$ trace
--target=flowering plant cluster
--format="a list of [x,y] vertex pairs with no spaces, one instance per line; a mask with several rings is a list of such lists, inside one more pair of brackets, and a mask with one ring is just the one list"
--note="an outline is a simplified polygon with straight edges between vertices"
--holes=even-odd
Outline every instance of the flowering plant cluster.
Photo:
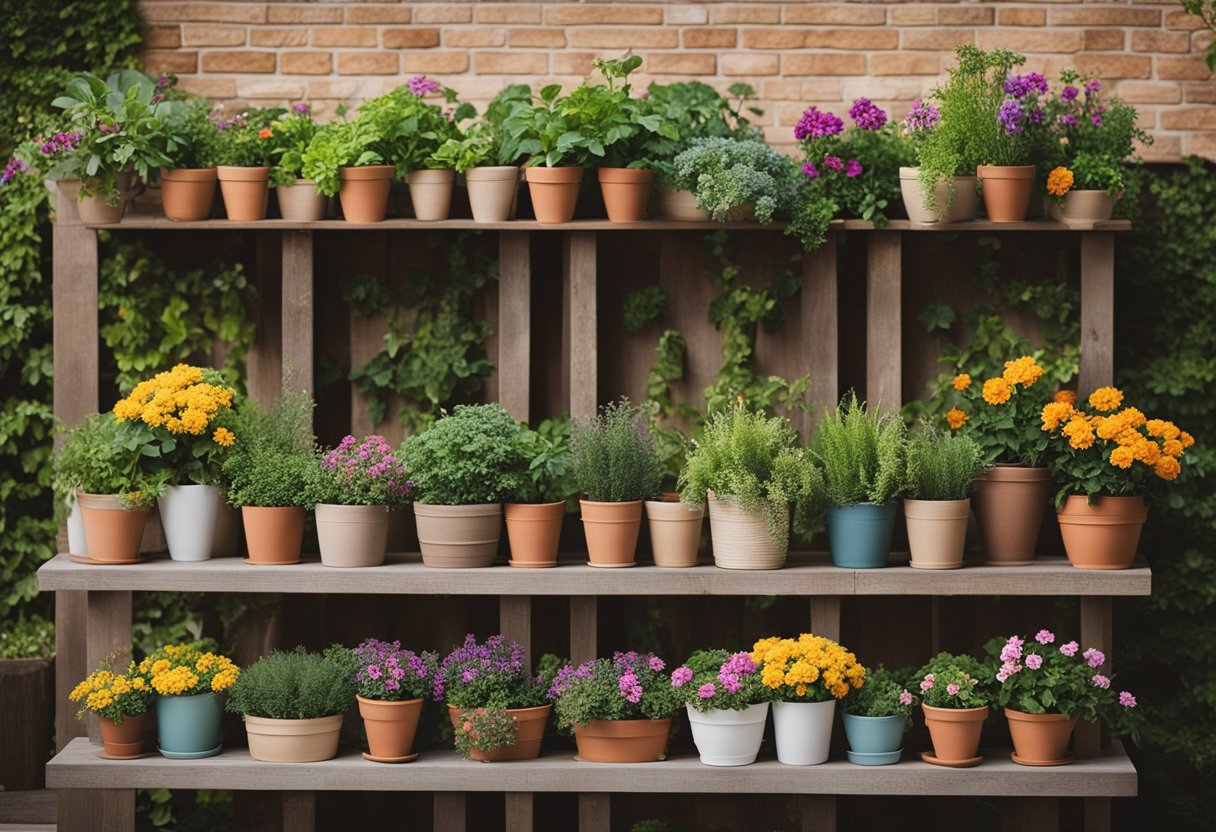
[[154,695],[153,690],[146,677],[138,671],[136,664],[132,660],[125,672],[115,672],[112,659],[107,659],[92,673],[72,689],[68,696],[70,701],[79,703],[79,708],[76,715],[78,719],[91,712],[119,724],[127,717],[139,716],[146,713]]
[[615,653],[612,659],[600,659],[577,665],[567,665],[558,671],[548,691],[560,727],[567,728],[585,725],[594,720],[660,719],[669,718],[684,702],[679,689],[665,671],[666,664],[657,656],[630,651]]
[[400,641],[388,642],[369,637],[352,651],[357,668],[355,679],[360,697],[378,701],[403,701],[428,698],[441,699],[442,688],[439,684],[439,668],[437,655],[430,652],[417,653],[401,647]]
[[408,478],[404,464],[394,454],[393,449],[381,435],[369,435],[359,443],[353,435],[347,435],[337,447],[324,454],[320,461],[321,472],[318,480],[316,499],[318,503],[349,505],[385,505],[391,508],[401,508],[408,505],[413,484]]
[[866,671],[853,654],[834,641],[805,632],[795,639],[772,637],[755,642],[751,656],[754,662],[761,665],[761,682],[774,693],[774,699],[789,702],[813,702],[844,698],[852,691],[860,688],[865,684]]
[[187,696],[211,692],[222,693],[232,687],[240,677],[240,668],[227,657],[214,652],[213,645],[203,641],[177,645],[165,645],[142,660],[137,667],[137,672],[146,678],[151,688],[158,694],[164,696]]
[[275,146],[271,124],[283,110],[277,109],[265,110],[248,110],[220,120],[216,126],[221,136],[217,163],[221,165],[244,167],[262,167],[269,166],[274,155]]
[[547,686],[542,678],[531,675],[525,663],[526,654],[523,646],[500,635],[491,636],[479,644],[473,634],[467,634],[463,643],[443,658],[437,680],[436,698],[445,697],[448,704],[462,709],[485,708],[527,708],[542,706],[546,700]]
[[721,649],[695,651],[684,664],[674,670],[671,675],[671,685],[678,690],[683,702],[701,712],[720,710],[743,710],[752,705],[770,701],[773,697],[771,690],[762,683],[759,665],[748,652],[733,653]]
[[302,177],[303,154],[320,126],[312,118],[310,105],[305,102],[296,102],[283,114],[270,123],[267,128],[270,132],[268,139],[271,147],[268,162],[271,166],[268,183],[273,187],[284,187],[292,185]]
[[1038,415],[1050,395],[1045,384],[1037,384],[1045,372],[1032,355],[1026,355],[1006,362],[1003,373],[977,384],[968,373],[961,373],[954,378],[953,387],[960,394],[966,408],[953,407],[945,416],[951,429],[964,431],[980,445],[987,463],[999,463],[1036,465],[1047,447],[1046,437],[1038,428]]
[[918,684],[922,703],[930,707],[950,709],[966,709],[988,707],[989,698],[981,679],[969,672],[955,665],[946,665],[942,670],[925,674]]
[[1087,402],[1087,410],[1078,409],[1074,396],[1066,392],[1041,408],[1041,431],[1050,437],[1048,455],[1054,480],[1061,485],[1056,500],[1060,505],[1068,495],[1085,494],[1091,501],[1098,496],[1141,496],[1153,493],[1176,479],[1182,471],[1182,459],[1186,450],[1194,444],[1194,437],[1170,421],[1149,418],[1137,408],[1124,405],[1124,393],[1115,387],[1103,387],[1093,392]]
[[996,119],[999,126],[998,140],[989,147],[989,165],[1024,165],[1038,162],[1048,131],[1046,104],[1049,87],[1047,80],[1041,73],[1031,72],[1026,74],[1016,75],[998,73],[996,77],[1005,95],[997,110]]
[[911,726],[911,710],[916,698],[900,680],[881,666],[866,669],[864,684],[846,696],[842,702],[844,712],[855,716],[874,717],[900,716],[904,719],[906,728]]
[[518,727],[515,717],[503,708],[476,708],[463,712],[455,731],[455,748],[465,760],[472,759],[475,752],[483,752],[516,745],[518,738]]

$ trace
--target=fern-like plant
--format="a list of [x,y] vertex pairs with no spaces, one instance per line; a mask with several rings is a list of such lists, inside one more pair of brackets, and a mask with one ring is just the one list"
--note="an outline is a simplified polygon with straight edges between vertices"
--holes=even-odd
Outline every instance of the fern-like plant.
[[596,416],[575,421],[572,428],[573,469],[579,492],[590,502],[630,502],[650,498],[659,493],[664,472],[653,438],[645,426],[643,415],[626,397],[604,405]]
[[974,487],[974,480],[987,469],[981,448],[970,436],[945,433],[927,422],[920,431],[909,437],[907,444],[904,493],[910,499],[936,501],[959,500],[968,498]]
[[345,713],[356,700],[355,668],[349,649],[335,645],[321,654],[308,652],[301,646],[290,652],[274,652],[244,669],[230,692],[226,707],[229,712],[273,719],[313,719]]
[[904,425],[897,413],[881,413],[859,401],[854,392],[842,399],[836,410],[828,410],[813,440],[811,452],[823,471],[827,499],[832,505],[845,506],[862,503],[885,504],[901,494],[905,475],[906,433]]

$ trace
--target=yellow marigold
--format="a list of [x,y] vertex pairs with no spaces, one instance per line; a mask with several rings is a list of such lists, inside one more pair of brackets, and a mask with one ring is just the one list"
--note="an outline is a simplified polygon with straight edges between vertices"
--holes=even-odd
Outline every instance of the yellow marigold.
[[1010,385],[1020,384],[1026,387],[1032,387],[1045,372],[1037,363],[1032,356],[1023,356],[1015,360],[1005,362],[1005,369],[1001,377]]
[[1045,405],[1041,414],[1042,430],[1050,432],[1056,430],[1060,424],[1071,418],[1076,413],[1071,403],[1059,401],[1054,401]]
[[213,441],[222,447],[231,447],[235,441],[235,436],[231,430],[223,427],[218,427],[214,432],[213,437]]
[[1171,481],[1175,480],[1181,471],[1181,465],[1177,459],[1169,456],[1164,456],[1154,465],[1154,470],[1157,476],[1162,480]]
[[1181,431],[1173,422],[1166,421],[1161,437],[1167,440],[1172,440],[1177,439],[1181,436]]
[[221,692],[226,690],[234,685],[239,677],[239,672],[234,666],[218,673],[212,680],[211,685],[212,692]]
[[1130,427],[1137,428],[1145,426],[1147,421],[1146,416],[1141,411],[1134,407],[1127,407],[1118,414],[1125,422]]
[[1056,392],[1053,396],[1053,402],[1059,402],[1066,403],[1070,405],[1075,405],[1077,401],[1077,395],[1075,391],[1066,389],[1063,389]]
[[1003,377],[996,377],[987,380],[984,384],[982,390],[982,395],[985,402],[991,405],[1001,405],[1007,402],[1010,398],[1012,393],[1012,389],[1009,383]]
[[954,377],[953,382],[954,389],[958,391],[963,391],[969,388],[972,383],[972,379],[970,375],[966,373],[962,373]]
[[1145,427],[1147,432],[1150,436],[1157,437],[1163,436],[1166,422],[1160,419],[1151,419],[1146,421]]
[[1123,393],[1115,387],[1108,387],[1099,388],[1092,393],[1088,400],[1089,406],[1101,412],[1108,412],[1116,410],[1121,404],[1123,400]]
[[136,676],[132,678],[131,683],[132,687],[137,691],[146,691],[148,688],[146,680],[141,676]]
[[1136,460],[1150,466],[1155,466],[1162,456],[1160,447],[1156,442],[1149,439],[1143,439],[1131,446]]
[[1073,173],[1067,168],[1062,166],[1058,166],[1049,173],[1047,181],[1047,189],[1049,193],[1055,196],[1062,197],[1070,191],[1074,184],[1075,179]]
[[1182,444],[1183,448],[1189,448],[1194,445],[1195,441],[1192,435],[1185,431],[1180,431],[1179,440]]
[[1129,469],[1135,460],[1135,453],[1131,448],[1124,446],[1118,446],[1111,451],[1109,458],[1110,463],[1114,466],[1123,469]]
[[965,412],[956,407],[952,407],[945,415],[946,420],[951,429],[958,430],[965,424],[969,417]]
[[1134,428],[1128,427],[1120,431],[1114,438],[1118,444],[1126,446],[1134,446],[1143,441],[1146,441],[1141,433]]
[[1093,430],[1088,420],[1080,416],[1074,416],[1063,426],[1062,433],[1069,441],[1070,447],[1080,450],[1087,449],[1093,445],[1095,438]]

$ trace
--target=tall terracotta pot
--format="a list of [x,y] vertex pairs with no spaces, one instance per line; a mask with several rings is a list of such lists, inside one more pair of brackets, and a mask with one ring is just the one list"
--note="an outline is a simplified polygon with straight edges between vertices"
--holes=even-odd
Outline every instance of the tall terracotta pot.
[[621,168],[598,168],[598,177],[609,222],[637,222],[644,219],[654,179],[654,171],[647,169]]
[[384,564],[388,532],[388,508],[382,505],[371,506],[324,504],[317,503],[316,508],[316,524],[322,564],[329,567],[346,568],[378,566]]
[[364,756],[375,762],[403,762],[410,757],[423,707],[423,700],[385,701],[369,699],[356,695],[360,714],[363,719],[370,752]]
[[119,495],[98,495],[79,492],[77,499],[82,515],[90,560],[120,563],[131,563],[138,559],[140,546],[150,509],[124,509]]
[[1117,570],[1129,568],[1135,560],[1142,529],[1147,517],[1147,508],[1142,497],[1098,497],[1092,506],[1084,495],[1068,496],[1064,506],[1056,512],[1067,557],[1074,568],[1098,570]]
[[1007,465],[997,465],[976,480],[976,488],[972,501],[987,563],[991,565],[1010,566],[1026,565],[1033,562],[1039,532],[1048,498],[1050,475],[1048,468]]
[[281,216],[283,220],[302,222],[313,222],[325,219],[329,199],[317,191],[313,180],[297,179],[292,185],[279,186],[275,189]]
[[244,721],[248,740],[249,754],[255,760],[277,763],[298,763],[317,762],[331,759],[337,755],[343,718],[343,713],[319,718],[299,719],[275,719],[244,715]]
[[921,705],[934,749],[934,758],[925,761],[946,765],[972,765],[979,762],[977,755],[983,725],[989,713],[989,707],[962,709],[947,709]]
[[[727,569],[779,569],[784,565],[788,550],[788,537],[784,546],[769,532],[768,519],[764,512],[744,512],[733,498],[720,496],[709,491],[708,498],[712,547],[715,566]],[[788,525],[788,511],[785,519]]]
[[269,168],[265,166],[255,167],[217,166],[216,170],[228,220],[240,222],[259,221],[265,219],[268,195],[268,178]]
[[525,174],[536,219],[539,223],[554,224],[570,222],[573,218],[578,197],[579,187],[584,174],[583,167],[554,167],[534,166],[525,169]]
[[451,506],[414,503],[414,510],[423,562],[427,567],[444,568],[480,568],[492,566],[496,555],[501,534],[503,511],[500,503]]
[[390,165],[373,165],[368,166],[340,168],[340,181],[339,200],[345,221],[353,223],[370,223],[383,221],[387,212],[389,192],[394,174],[394,167]]
[[684,568],[696,565],[705,511],[704,505],[694,511],[679,500],[678,495],[663,495],[660,499],[645,502],[653,558],[655,566],[667,568]]
[[415,218],[421,221],[440,221],[448,219],[455,178],[455,173],[451,170],[416,170],[407,173],[407,181]]
[[[516,724],[516,744],[508,746],[502,746],[486,750],[471,750],[470,755],[471,759],[484,762],[492,762],[535,759],[539,757],[542,743],[552,706],[548,704],[539,707],[515,709],[506,709]],[[448,708],[450,721],[455,731],[461,731],[461,719],[465,710],[449,704]]]
[[306,513],[303,507],[265,507],[243,506],[242,513],[248,551],[248,563],[259,565],[286,565],[300,562]]
[[511,556],[509,563],[512,567],[529,568],[547,568],[557,566],[559,542],[565,511],[565,501],[539,504],[523,504],[509,503],[503,507]]
[[642,517],[642,501],[618,502],[599,502],[580,499],[580,504],[589,557],[588,565],[598,567],[630,567],[636,565],[635,553]]
[[1034,165],[1016,166],[996,166],[980,165],[977,171],[978,176],[982,183],[982,195],[988,219],[994,222],[1019,222],[1025,220],[1030,208],[1030,202],[1034,181],[1035,169]]
[[105,754],[114,757],[133,757],[142,754],[144,746],[143,730],[146,719],[146,713],[135,716],[126,716],[120,724],[100,715],[98,718]]
[[966,535],[970,512],[970,500],[920,500],[904,499],[904,511],[911,555],[910,566],[925,569],[954,569],[962,567]]
[[1047,204],[1047,214],[1049,218],[1070,225],[1088,226],[1096,222],[1111,220],[1116,202],[1115,198],[1101,190],[1087,190],[1070,190],[1064,197],[1062,205],[1051,199]]
[[519,178],[519,168],[515,166],[483,166],[467,170],[464,175],[471,209],[474,221],[479,223],[500,222],[509,220],[514,206]]
[[671,717],[657,720],[596,720],[582,726],[575,726],[574,730],[579,760],[585,762],[620,763],[638,763],[659,761],[665,757],[672,723]]
[[210,216],[216,190],[217,170],[213,167],[202,169],[161,169],[160,180],[163,212],[169,221],[202,221]]
[[1012,758],[1015,763],[1030,766],[1056,766],[1072,762],[1072,757],[1067,752],[1070,739],[1079,718],[1075,713],[1070,719],[1060,714],[1028,714],[1006,707],[1004,712],[1007,719],[1014,748]]

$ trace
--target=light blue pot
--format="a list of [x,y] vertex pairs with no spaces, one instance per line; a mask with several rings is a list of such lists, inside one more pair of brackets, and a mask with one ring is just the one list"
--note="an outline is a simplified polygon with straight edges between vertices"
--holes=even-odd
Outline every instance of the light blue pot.
[[843,724],[850,749],[848,755],[851,762],[861,765],[885,765],[897,763],[900,757],[905,726],[905,719],[901,716],[870,717],[842,714]]
[[220,696],[211,693],[186,696],[157,696],[156,703],[159,749],[163,756],[176,759],[194,759],[213,756],[221,752],[220,729],[223,712],[223,704]]
[[846,506],[827,506],[827,526],[832,562],[836,567],[856,569],[887,567],[897,509],[897,504],[893,501],[883,505],[863,503]]

